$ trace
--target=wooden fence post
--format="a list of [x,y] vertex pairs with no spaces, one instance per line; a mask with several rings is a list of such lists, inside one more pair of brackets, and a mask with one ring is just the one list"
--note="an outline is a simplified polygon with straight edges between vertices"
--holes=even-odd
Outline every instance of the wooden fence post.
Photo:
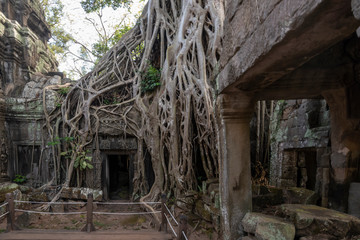
[[93,194],[91,193],[88,194],[86,209],[87,209],[87,220],[86,224],[83,228],[82,231],[91,232],[96,230],[93,224]]
[[167,198],[165,194],[164,193],[161,197],[161,214],[162,218],[160,227],[160,231],[168,232],[167,231],[167,222],[165,212],[166,214],[166,206],[165,206]]
[[186,239],[183,234],[183,231],[187,237],[187,227],[188,229],[187,222],[187,216],[183,215],[180,215],[180,220],[178,229],[178,233],[177,236],[178,234],[177,240],[186,240]]
[[6,202],[8,203],[7,208],[7,212],[9,212],[7,216],[7,232],[13,231],[18,229],[17,228],[15,225],[15,209],[14,198],[14,194],[12,193],[7,193],[6,196]]

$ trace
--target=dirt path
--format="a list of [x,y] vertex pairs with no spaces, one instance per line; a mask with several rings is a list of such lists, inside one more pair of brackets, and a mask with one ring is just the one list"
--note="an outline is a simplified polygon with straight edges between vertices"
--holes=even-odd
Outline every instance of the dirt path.
[[148,230],[134,231],[105,231],[98,231],[90,233],[77,232],[71,231],[55,231],[33,230],[23,230],[9,233],[1,234],[1,239],[6,240],[46,240],[64,240],[62,239],[71,240],[79,240],[83,239],[90,240],[116,240],[114,239],[121,240],[168,240],[172,239],[170,235],[160,232]]

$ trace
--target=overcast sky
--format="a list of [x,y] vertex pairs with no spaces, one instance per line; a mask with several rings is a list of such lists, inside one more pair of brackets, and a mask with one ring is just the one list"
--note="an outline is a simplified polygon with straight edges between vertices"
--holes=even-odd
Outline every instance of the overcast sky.
[[[80,2],[82,0],[62,0],[64,7],[64,17],[62,18],[62,22],[65,26],[65,30],[74,36],[77,40],[86,45],[90,46],[98,39],[98,35],[95,29],[90,22],[84,18],[89,17],[100,23],[96,14],[86,14],[81,7]],[[129,13],[127,9],[121,9],[113,10],[112,8],[108,8],[104,9],[104,22],[109,33],[111,34],[111,30],[113,26],[117,24],[125,17],[125,21],[129,24],[135,23],[136,20],[135,15],[139,14],[143,7],[145,3],[144,2],[140,3],[140,0],[134,0],[134,2],[131,6],[131,13]],[[74,65],[73,56],[72,58],[69,54],[65,60],[58,59],[60,63],[59,70],[62,71],[70,72],[71,66]],[[76,53],[79,51],[79,47],[71,46],[71,51]]]

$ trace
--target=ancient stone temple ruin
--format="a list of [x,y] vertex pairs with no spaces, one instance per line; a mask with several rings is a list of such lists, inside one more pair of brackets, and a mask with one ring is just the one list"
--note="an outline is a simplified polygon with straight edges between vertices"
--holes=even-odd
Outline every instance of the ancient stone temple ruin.
[[[26,176],[35,188],[52,180],[56,174],[61,175],[58,179],[64,179],[65,175],[60,170],[61,166],[56,164],[53,160],[55,154],[61,154],[53,148],[60,146],[61,132],[57,133],[57,137],[52,138],[44,120],[53,110],[61,107],[61,97],[65,96],[71,84],[70,79],[63,78],[63,73],[56,72],[58,64],[48,47],[48,41],[51,36],[49,27],[45,20],[42,7],[38,1],[28,0],[24,1],[0,0],[0,70],[1,88],[0,111],[1,181],[7,181],[18,175]],[[137,149],[137,142],[135,137],[129,134],[125,136],[121,130],[122,120],[103,117],[100,124],[99,141],[100,158],[93,158],[94,171],[88,170],[85,178],[81,181],[80,186],[103,190],[105,199],[118,198],[119,193],[124,199],[131,196],[134,173],[137,167],[134,159]],[[150,188],[154,177],[149,158],[145,158]],[[95,144],[86,148],[88,155],[96,155],[95,151],[96,147]]]
[[[320,114],[311,113],[303,101],[292,101],[286,106],[282,105],[282,114],[276,124],[282,133],[274,134],[273,151],[278,153],[273,160],[271,171],[273,184],[299,186],[303,185],[307,177],[310,188],[321,189],[321,194],[331,208],[347,212],[349,189],[350,183],[359,181],[359,103],[359,38],[356,32],[359,26],[359,1],[271,1],[256,8],[252,1],[229,1],[226,13],[224,47],[221,58],[223,69],[220,73],[218,81],[220,94],[218,101],[221,123],[221,146],[222,170],[220,178],[226,239],[238,239],[243,229],[238,223],[248,211],[252,210],[249,141],[249,124],[253,110],[255,100],[303,99],[324,98],[328,107],[322,101],[318,101]],[[303,115],[289,119],[289,108],[298,109]],[[326,119],[329,110],[331,131],[329,136]]]
[[[41,96],[43,86],[56,82],[60,83],[60,77],[45,77],[47,73],[56,71],[57,66],[57,62],[47,46],[47,42],[51,36],[49,27],[45,21],[43,11],[37,1],[22,1],[2,0],[0,3],[0,77],[1,83],[0,106],[1,110],[0,121],[1,157],[1,171],[3,181],[9,180],[9,176],[14,179],[15,174],[25,175],[34,174],[34,178],[39,172],[39,158],[41,154],[42,128],[43,109]],[[43,164],[43,170],[48,168],[47,164]],[[48,180],[47,177],[42,180]]]
[[[192,168],[191,176],[196,175],[193,185],[205,193],[207,184],[211,184],[211,197],[205,196],[210,204],[216,202],[220,209],[200,203],[209,221],[217,222],[221,214],[221,228],[224,239],[241,239],[246,231],[251,239],[256,239],[257,227],[247,223],[258,221],[260,215],[248,213],[254,209],[254,192],[258,190],[252,185],[250,150],[250,124],[256,101],[277,100],[275,112],[270,124],[271,136],[270,184],[283,189],[301,188],[313,191],[320,197],[310,203],[333,209],[324,210],[318,206],[281,205],[279,212],[287,219],[296,219],[299,213],[325,212],[330,221],[325,230],[337,239],[348,236],[360,223],[358,219],[333,211],[350,212],[359,201],[352,196],[354,183],[360,182],[360,32],[360,1],[354,0],[271,0],[267,1],[235,0],[224,1],[224,23],[221,27],[221,38],[213,41],[222,46],[213,52],[215,65],[204,69],[213,75],[214,101],[195,103],[202,109],[196,114],[208,117],[201,124],[215,131],[198,137],[201,127],[194,131],[193,140],[181,142],[168,125],[185,111],[172,111],[169,99],[176,98],[180,91],[170,94],[170,86],[156,97],[133,88],[133,79],[139,79],[138,65],[144,53],[152,57],[152,65],[170,64],[165,70],[169,73],[174,66],[174,48],[157,45],[154,51],[160,49],[165,51],[153,57],[149,49],[143,53],[136,52],[145,41],[141,26],[137,25],[124,40],[111,50],[93,71],[79,80],[69,92],[62,94],[59,90],[72,84],[70,80],[55,72],[57,64],[47,47],[50,32],[37,1],[22,1],[0,0],[0,77],[1,81],[0,104],[0,181],[6,181],[18,174],[27,175],[35,187],[55,179],[54,185],[59,185],[66,180],[70,186],[88,187],[104,191],[100,199],[130,199],[134,189],[141,181],[143,193],[150,192],[157,179],[160,187],[153,192],[156,198],[168,185],[175,172],[179,174],[173,186],[183,186],[183,173]],[[64,145],[69,145],[62,132],[60,121],[66,122],[72,137],[78,137],[81,149],[71,148],[72,152],[79,151],[85,159],[92,159],[93,167],[81,171],[76,169],[76,177],[69,177],[60,170],[70,165],[70,159],[60,155]],[[311,227],[296,223],[287,225],[291,236],[317,238],[319,232],[313,233]],[[170,150],[175,141],[190,163],[184,169],[180,163],[181,159]],[[351,225],[345,231],[331,232],[335,221],[347,222]],[[49,113],[66,110],[69,118],[58,119]],[[146,110],[140,109],[131,108],[136,101],[146,102]],[[64,190],[61,198],[75,198],[73,192]],[[195,119],[193,114],[186,120],[195,126],[200,118]],[[212,92],[199,90],[194,93],[203,96]],[[159,119],[147,112],[162,112]],[[132,42],[133,52],[127,49],[126,42]],[[206,181],[197,180],[198,175],[206,175]],[[197,75],[202,75],[191,68],[187,73]],[[135,128],[125,126],[129,119]],[[221,201],[214,200],[219,190]],[[265,217],[265,222],[273,222],[273,218]],[[184,87],[183,97],[190,92]],[[162,141],[155,145],[151,138]],[[118,101],[126,104],[119,106],[113,103]],[[139,39],[129,39],[131,33]],[[168,176],[163,173],[173,167]],[[216,28],[212,26],[206,29],[210,32]],[[125,64],[117,64],[120,58]],[[160,122],[162,126],[151,128]],[[96,117],[89,118],[96,111]],[[171,156],[174,163],[168,163]],[[157,107],[155,101],[164,108]],[[217,149],[206,149],[210,146]]]
[[330,135],[330,121],[329,108],[324,100],[290,100],[286,101],[278,101],[275,108],[275,115],[272,120],[271,129],[272,158],[270,164],[270,185],[281,187],[301,187],[315,191],[320,195],[324,194],[322,197],[325,203],[327,196],[325,191],[328,187],[329,181],[329,159],[331,150]]

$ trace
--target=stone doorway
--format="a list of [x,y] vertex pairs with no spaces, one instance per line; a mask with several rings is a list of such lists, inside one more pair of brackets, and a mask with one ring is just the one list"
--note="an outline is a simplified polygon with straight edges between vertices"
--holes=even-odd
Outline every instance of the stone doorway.
[[307,150],[303,150],[298,152],[297,168],[298,169],[297,180],[297,187],[300,187],[315,191],[316,184],[317,180],[316,177],[317,171],[317,167],[316,150],[314,149],[309,149]]
[[132,188],[133,190],[132,184],[134,168],[132,158],[133,160],[133,156],[128,154],[114,154],[112,153],[107,155],[104,168],[105,168],[105,176],[104,182],[105,180],[104,189],[104,195],[107,200],[126,200],[130,199],[132,192]]
[[16,170],[15,174],[24,175],[22,176],[27,176],[32,173],[35,177],[38,173],[38,166],[40,155],[40,146],[22,145],[17,145],[17,153]]

